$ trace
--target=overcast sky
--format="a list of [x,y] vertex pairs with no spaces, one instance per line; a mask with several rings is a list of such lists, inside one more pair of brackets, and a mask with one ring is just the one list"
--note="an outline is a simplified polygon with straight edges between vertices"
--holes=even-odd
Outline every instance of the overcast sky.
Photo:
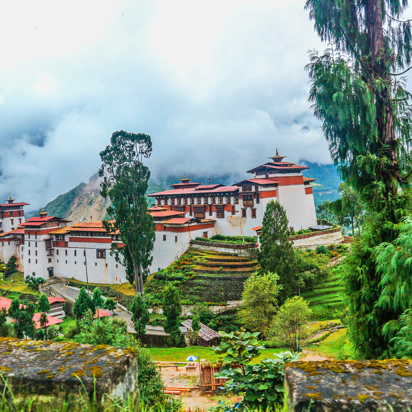
[[278,150],[292,161],[303,159],[323,163],[330,163],[327,146],[308,102],[308,78],[304,68],[308,61],[308,49],[324,49],[315,34],[302,0],[224,0],[201,2],[197,0],[112,0],[87,0],[64,2],[60,0],[19,0],[0,4],[0,137],[1,141],[0,162],[0,198],[4,199],[10,195],[37,208],[89,178],[100,166],[99,152],[105,148],[113,132],[120,129],[151,134],[154,150],[149,163],[155,177],[179,173],[195,174],[241,173],[264,162]]

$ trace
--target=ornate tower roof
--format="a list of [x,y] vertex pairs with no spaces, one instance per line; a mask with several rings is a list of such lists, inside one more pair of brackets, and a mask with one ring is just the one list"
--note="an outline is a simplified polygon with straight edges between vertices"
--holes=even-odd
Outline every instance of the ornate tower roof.
[[276,155],[272,157],[268,157],[273,160],[273,162],[279,163],[277,162],[282,162],[283,159],[287,157],[285,156],[280,156],[277,148],[276,151]]

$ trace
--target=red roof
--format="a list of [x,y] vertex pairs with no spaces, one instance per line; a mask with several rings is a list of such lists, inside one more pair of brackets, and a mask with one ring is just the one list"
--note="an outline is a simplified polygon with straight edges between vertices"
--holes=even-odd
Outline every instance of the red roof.
[[257,178],[255,179],[247,179],[238,183],[234,184],[236,185],[240,185],[241,183],[248,182],[255,184],[261,185],[278,184],[278,179],[280,178]]
[[256,167],[246,172],[248,173],[252,173],[263,168],[264,169],[273,169],[277,171],[284,170],[292,170],[297,169],[301,170],[308,169],[310,168],[306,166],[300,166],[292,163],[286,162],[269,162],[262,165]]
[[204,190],[215,189],[213,188],[224,186],[221,184],[211,184],[207,185],[201,185],[195,188],[197,189],[194,190]]
[[99,309],[95,315],[94,316],[95,320],[97,317],[102,318],[100,317],[112,316],[109,313],[102,309]]
[[[67,302],[67,301],[59,297],[48,297],[49,304],[52,304],[56,302],[63,302],[61,303]],[[38,301],[35,303],[38,304]]]
[[151,212],[149,213],[153,216],[151,217],[163,217],[176,216],[180,216],[185,214],[185,212],[169,211],[165,211],[163,212]]
[[262,226],[258,226],[251,229],[254,231],[258,231],[262,229]]
[[[47,315],[47,321],[45,326],[47,327],[52,325],[62,323],[63,321],[64,320],[60,319]],[[35,322],[35,327],[36,329],[40,329],[41,328],[40,319],[41,313],[35,313],[33,317],[33,321]]]
[[172,218],[172,219],[165,221],[164,224],[184,224],[192,220],[194,218]]
[[[197,186],[196,188],[178,189],[168,190],[156,193],[150,194],[147,196],[157,196],[180,195],[187,195],[192,194],[202,196],[204,192],[208,194],[217,194],[227,192],[238,192],[239,188],[235,186],[219,186],[211,189],[203,190],[200,188],[203,186]],[[203,192],[199,193],[201,189]]]
[[29,204],[24,202],[20,202],[18,203],[10,203],[0,204],[0,207],[17,206],[22,206],[29,205]]
[[3,307],[8,311],[9,309],[12,301],[9,299],[4,297],[0,297],[0,311]]

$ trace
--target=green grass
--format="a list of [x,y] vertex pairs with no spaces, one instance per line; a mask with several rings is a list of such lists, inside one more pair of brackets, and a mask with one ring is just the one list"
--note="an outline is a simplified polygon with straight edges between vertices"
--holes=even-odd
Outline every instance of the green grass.
[[[210,362],[215,362],[219,360],[219,356],[215,354],[212,348],[199,346],[190,346],[192,347],[178,348],[159,348],[153,347],[148,349],[154,361],[173,362],[185,362],[188,356],[192,355],[197,356],[199,360],[204,359]],[[272,349],[268,349],[262,350],[260,356],[254,359],[253,363],[257,363],[266,358],[271,358],[274,353],[280,353],[288,350],[289,349],[279,348]]]
[[345,307],[344,296],[344,288],[340,266],[339,266],[332,269],[332,273],[326,280],[321,282],[311,290],[304,290],[301,295],[306,300],[309,302],[312,313],[312,320],[324,320],[339,317]]
[[63,322],[58,325],[60,327],[61,331],[61,333],[65,334],[68,329],[72,327],[76,324],[76,320],[67,315],[66,316],[63,321]]
[[311,346],[307,348],[311,351],[316,353],[322,356],[331,357],[336,359],[340,359],[344,357],[344,352],[345,346],[349,341],[347,333],[347,329],[341,329],[333,333],[321,342],[320,346]]
[[[17,272],[10,277],[6,279],[4,283],[0,285],[0,289],[7,292],[15,292],[27,294],[31,294],[33,295],[40,296],[39,292],[31,288],[24,283],[24,274],[20,272]],[[17,297],[20,295],[16,296]]]

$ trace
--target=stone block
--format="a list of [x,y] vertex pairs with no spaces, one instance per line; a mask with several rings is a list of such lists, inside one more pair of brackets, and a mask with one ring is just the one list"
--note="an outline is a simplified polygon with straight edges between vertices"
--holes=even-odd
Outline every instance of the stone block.
[[289,412],[306,411],[315,412],[356,411],[403,412],[412,411],[412,360],[394,360],[336,361],[306,362],[302,361],[290,363],[285,367],[285,382],[288,393],[288,402]]
[[132,394],[137,397],[138,392],[137,375],[137,360],[132,349],[123,349],[102,345],[95,346],[69,342],[59,343],[52,341],[21,340],[13,338],[0,338],[0,389],[2,393],[6,383],[11,388],[16,403],[24,402],[28,398],[33,398],[36,405],[44,407],[54,407],[69,399],[71,408],[77,408],[84,402],[82,398],[91,400],[94,392],[98,404],[105,406],[111,403],[111,399],[119,399],[123,401]]

